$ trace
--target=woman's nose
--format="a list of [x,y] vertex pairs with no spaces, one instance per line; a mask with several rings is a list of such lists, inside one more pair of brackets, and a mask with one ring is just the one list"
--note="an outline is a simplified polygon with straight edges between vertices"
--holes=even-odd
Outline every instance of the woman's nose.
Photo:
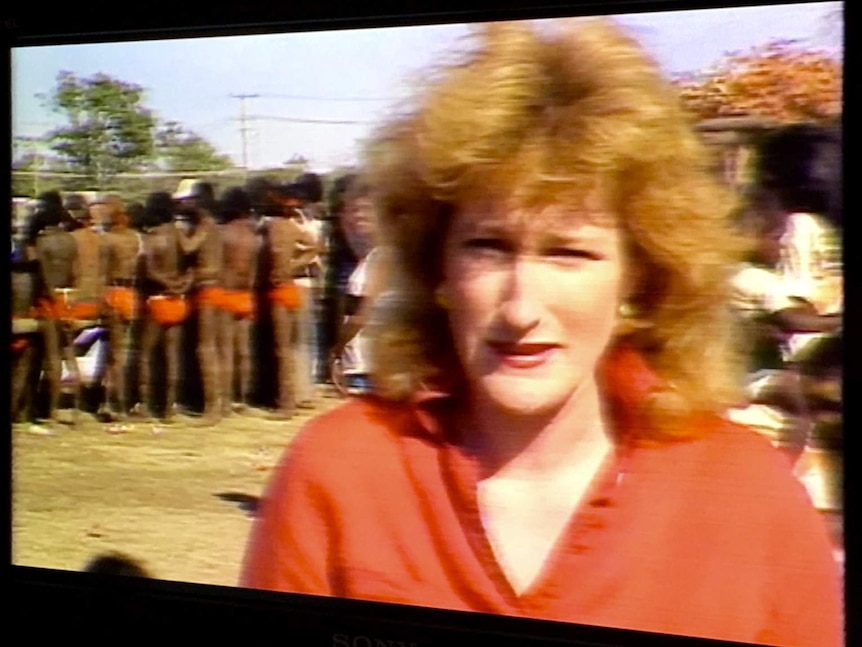
[[541,297],[547,286],[542,283],[548,280],[543,271],[542,264],[534,259],[519,257],[514,260],[511,266],[504,291],[500,312],[502,319],[508,326],[520,330],[526,330],[532,328],[540,322],[542,315],[542,306]]

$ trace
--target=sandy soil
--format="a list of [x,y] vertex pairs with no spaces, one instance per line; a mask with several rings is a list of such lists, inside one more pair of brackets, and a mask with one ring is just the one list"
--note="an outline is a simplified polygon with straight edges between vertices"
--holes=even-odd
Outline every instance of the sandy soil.
[[[109,433],[109,427],[89,417],[75,428],[64,428],[52,436],[36,435],[28,425],[13,426],[13,506],[12,551],[14,564],[66,570],[82,570],[94,556],[117,551],[139,561],[154,577],[167,580],[230,586],[236,585],[256,503],[277,461],[298,430],[313,416],[339,405],[343,400],[331,393],[315,398],[314,409],[304,410],[289,422],[270,421],[259,417],[234,416],[213,427],[195,426],[196,419],[187,417],[167,427],[138,423],[122,434]],[[837,559],[843,563],[842,516],[840,512],[823,513],[835,546]]]
[[339,404],[341,400],[329,393],[316,398],[313,410],[303,410],[288,422],[269,421],[260,417],[232,416],[213,428],[198,427],[194,418],[184,417],[172,425],[134,424],[124,433],[109,433],[109,427],[88,416],[74,428],[62,428],[52,436],[37,435],[29,425],[13,426],[13,511],[12,548],[14,564],[68,570],[82,570],[94,556],[117,551],[137,560],[155,577],[168,580],[221,585],[236,585],[256,502],[282,452],[307,419]]

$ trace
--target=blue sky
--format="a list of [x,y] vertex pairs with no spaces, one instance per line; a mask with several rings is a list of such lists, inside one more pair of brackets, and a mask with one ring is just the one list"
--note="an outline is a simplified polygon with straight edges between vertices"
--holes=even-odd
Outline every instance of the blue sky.
[[[241,101],[231,95],[258,94],[245,102],[248,132],[246,147],[249,168],[276,167],[297,153],[310,159],[314,168],[321,171],[355,161],[356,146],[395,101],[409,91],[411,77],[458,48],[458,42],[468,31],[467,25],[430,26],[321,32],[19,48],[12,55],[13,137],[38,137],[62,121],[44,106],[39,96],[50,92],[60,71],[67,70],[84,77],[100,72],[146,88],[144,103],[163,120],[176,120],[209,140],[222,152],[242,164],[243,150],[239,119]],[[816,3],[624,15],[617,18],[638,38],[668,73],[701,70],[717,62],[728,51],[743,51],[776,38],[791,39],[841,55],[843,34],[835,19],[844,4],[840,2]],[[312,123],[293,120],[314,120],[351,123]]]

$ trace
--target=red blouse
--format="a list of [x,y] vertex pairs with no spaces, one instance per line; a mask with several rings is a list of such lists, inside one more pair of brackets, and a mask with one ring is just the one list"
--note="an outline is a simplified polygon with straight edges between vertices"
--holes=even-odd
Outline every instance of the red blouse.
[[[715,417],[698,419],[705,432],[698,440],[652,445],[620,440],[616,454],[598,475],[533,584],[520,596],[514,592],[496,560],[481,523],[476,498],[478,466],[447,433],[441,400],[414,407],[357,399],[312,421],[292,444],[271,481],[249,544],[241,584],[247,587],[547,619],[584,624],[778,645],[837,647],[843,643],[840,577],[824,526],[784,458],[757,434]],[[619,439],[636,437],[636,401],[655,381],[637,360],[619,372],[628,386],[613,395],[625,406],[615,420]]]

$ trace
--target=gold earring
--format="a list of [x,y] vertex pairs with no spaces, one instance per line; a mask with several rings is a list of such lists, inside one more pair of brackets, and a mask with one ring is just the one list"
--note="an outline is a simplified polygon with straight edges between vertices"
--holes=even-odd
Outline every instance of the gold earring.
[[442,309],[447,310],[451,307],[451,303],[449,299],[446,295],[444,291],[443,286],[438,286],[434,292],[434,300],[437,305]]
[[637,313],[635,306],[629,302],[624,302],[619,305],[618,310],[619,316],[623,318],[628,319],[635,317]]

